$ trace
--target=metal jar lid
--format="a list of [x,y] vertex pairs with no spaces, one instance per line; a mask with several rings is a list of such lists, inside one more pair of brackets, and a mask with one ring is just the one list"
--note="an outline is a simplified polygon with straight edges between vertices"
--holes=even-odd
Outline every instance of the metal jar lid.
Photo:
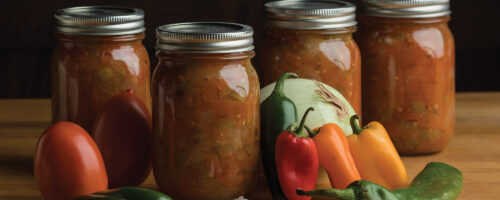
[[352,3],[336,0],[286,0],[282,1],[273,1],[265,4],[266,16],[269,25],[276,27],[295,29],[326,29],[351,27],[356,25],[355,14],[356,7]]
[[145,31],[144,24],[144,13],[142,10],[135,8],[131,8],[108,6],[83,6],[81,7],[74,7],[61,9],[57,10],[55,16],[57,22],[56,31],[69,34],[92,35],[123,35],[140,33]]
[[386,17],[401,18],[427,18],[445,16],[451,13],[450,9],[449,0],[361,0],[361,13],[365,15],[374,16]]
[[156,46],[157,50],[200,53],[227,53],[249,51],[254,49],[253,42],[253,29],[249,26],[241,24],[222,22],[189,22],[185,23],[178,23],[159,26],[156,31],[157,42]]

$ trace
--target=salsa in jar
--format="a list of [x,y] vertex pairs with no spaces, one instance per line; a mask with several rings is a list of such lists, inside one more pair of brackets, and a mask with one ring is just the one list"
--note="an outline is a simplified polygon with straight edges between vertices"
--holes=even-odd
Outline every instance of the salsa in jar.
[[154,153],[153,163],[154,175],[159,189],[177,199],[197,199],[218,200],[233,199],[239,196],[247,195],[256,183],[259,166],[260,144],[259,85],[257,74],[250,61],[254,56],[252,35],[253,31],[251,27],[239,24],[216,22],[192,22],[161,26],[157,28],[157,56],[160,60],[154,72],[152,80]]
[[437,4],[438,0],[434,1],[411,1],[416,5],[407,5],[403,8],[394,1],[383,1],[365,0],[360,18],[359,44],[363,57],[363,113],[364,121],[379,121],[384,125],[399,153],[406,154],[422,154],[442,151],[449,141],[454,131],[455,57],[453,36],[446,23],[450,20],[448,2]]
[[144,32],[143,11],[138,9],[117,7],[87,6],[89,7],[75,7],[58,10],[55,16],[58,22],[56,35],[58,42],[54,50],[52,60],[52,121],[70,121],[78,124],[83,127],[86,131],[90,132],[97,114],[108,99],[130,89],[147,107],[151,112],[150,81],[150,67],[148,54],[142,43]]
[[265,29],[265,38],[260,49],[258,70],[263,86],[276,81],[280,75],[286,72],[294,72],[300,77],[318,80],[335,88],[349,101],[357,113],[361,113],[361,56],[357,45],[351,36],[356,30],[355,7],[352,3],[334,0],[291,0],[289,1],[278,1],[266,3],[267,21]]

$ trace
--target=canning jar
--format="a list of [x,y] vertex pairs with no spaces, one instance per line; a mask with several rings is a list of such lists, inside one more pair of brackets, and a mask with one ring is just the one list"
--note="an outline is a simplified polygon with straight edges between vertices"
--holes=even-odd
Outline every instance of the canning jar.
[[290,0],[269,2],[265,4],[266,14],[265,38],[259,52],[260,63],[257,69],[263,86],[276,81],[283,72],[295,72],[299,77],[318,80],[335,88],[349,101],[356,112],[360,115],[361,109],[361,56],[357,45],[351,36],[356,30],[355,12],[356,6],[348,2],[333,0]]
[[407,1],[381,0],[363,0],[360,20],[359,43],[363,58],[363,116],[366,122],[373,121],[379,121],[384,125],[399,153],[406,154],[421,154],[442,151],[449,141],[454,131],[455,53],[453,36],[447,25],[450,13],[448,0],[421,0]]
[[131,8],[100,6],[87,6],[61,9],[56,12],[55,17],[57,21],[56,32],[57,42],[52,59],[52,121],[70,121],[80,125],[90,133],[97,114],[108,99],[129,89],[151,110],[150,83],[150,66],[147,52],[142,43],[144,36],[144,15],[142,10]]
[[190,22],[184,23],[164,25],[157,28],[157,55],[159,62],[153,74],[152,88],[153,102],[153,127],[154,149],[153,168],[156,181],[160,190],[177,199],[199,199],[216,200],[232,199],[248,193],[256,182],[260,151],[259,81],[255,70],[250,61],[254,56],[253,45],[253,31],[251,27],[239,24],[218,22]]

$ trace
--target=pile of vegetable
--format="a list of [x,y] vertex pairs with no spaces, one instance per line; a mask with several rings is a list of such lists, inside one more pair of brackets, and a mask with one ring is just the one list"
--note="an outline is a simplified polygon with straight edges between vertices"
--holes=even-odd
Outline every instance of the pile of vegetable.
[[[261,98],[261,150],[265,173],[273,199],[307,200],[314,196],[331,197],[340,200],[364,200],[433,199],[440,200],[455,199],[460,192],[462,185],[462,173],[454,167],[438,162],[429,163],[421,173],[409,184],[406,169],[383,125],[377,122],[371,122],[362,128],[359,123],[359,117],[341,94],[326,84],[312,80],[300,79],[293,73],[284,73],[277,82],[262,89]],[[151,170],[151,117],[146,106],[129,90],[108,100],[97,117],[91,135],[77,124],[69,122],[58,122],[49,127],[41,136],[36,148],[34,164],[35,176],[40,190],[44,198],[52,200],[84,199],[135,200],[170,200],[169,196],[153,190],[135,187],[143,182]],[[326,170],[332,189],[315,190],[320,166]],[[298,113],[303,114],[299,122]]]
[[[261,94],[261,143],[264,168],[273,199],[307,200],[314,196],[331,197],[340,200],[375,200],[410,199],[456,199],[462,187],[462,173],[455,168],[446,164],[437,162],[429,163],[421,173],[409,184],[406,169],[384,127],[379,122],[371,122],[362,128],[359,124],[360,117],[355,114],[349,103],[339,92],[327,85],[313,80],[299,79],[295,73],[286,73],[281,75],[277,82],[263,88]],[[324,168],[328,174],[333,189],[314,190],[318,173],[318,166]],[[304,113],[299,124],[297,118],[297,113]]]

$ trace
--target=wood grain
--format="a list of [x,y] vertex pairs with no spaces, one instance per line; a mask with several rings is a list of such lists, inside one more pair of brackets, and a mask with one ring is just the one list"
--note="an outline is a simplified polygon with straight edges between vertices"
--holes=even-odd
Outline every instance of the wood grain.
[[[403,160],[407,168],[410,177],[413,178],[428,162],[435,161],[446,162],[460,169],[464,174],[464,182],[462,192],[458,199],[498,199],[500,195],[500,92],[490,93],[458,93],[456,99],[456,125],[455,134],[449,145],[443,152],[435,154],[422,156],[404,156]],[[41,199],[33,174],[33,164],[32,157],[38,137],[50,123],[50,99],[33,99],[29,100],[17,99],[15,100],[0,100],[0,199],[17,199],[22,200]],[[250,199],[269,199],[268,193],[262,190],[262,186],[254,193]],[[142,186],[150,188],[157,188],[152,175]]]

